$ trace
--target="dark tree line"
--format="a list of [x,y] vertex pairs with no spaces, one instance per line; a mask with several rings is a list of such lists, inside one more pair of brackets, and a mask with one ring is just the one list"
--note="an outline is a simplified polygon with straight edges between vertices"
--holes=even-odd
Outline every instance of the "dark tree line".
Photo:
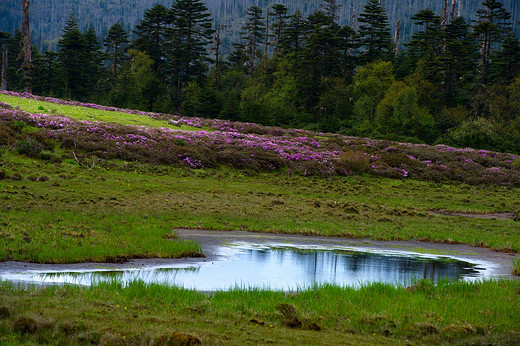
[[[181,112],[187,115],[219,118],[417,142],[440,143],[520,152],[520,44],[512,29],[511,15],[498,0],[484,0],[472,23],[456,15],[442,16],[429,9],[420,10],[412,19],[418,30],[402,48],[393,40],[386,10],[377,0],[368,0],[356,24],[338,25],[339,4],[334,0],[324,0],[321,9],[305,17],[300,12],[290,13],[285,5],[277,4],[265,9],[254,5],[248,9],[245,23],[231,53],[224,58],[220,53],[220,35],[227,27],[212,28],[211,14],[200,0],[175,0],[170,8],[160,5],[149,8],[131,34],[119,23],[114,24],[101,41],[92,28],[82,33],[74,16],[70,17],[58,42],[58,53],[34,50],[30,77],[34,93],[160,112]],[[0,33],[0,56],[7,55],[7,65],[3,69],[9,90],[22,90],[27,76],[22,73],[22,34],[18,31],[13,34]]]

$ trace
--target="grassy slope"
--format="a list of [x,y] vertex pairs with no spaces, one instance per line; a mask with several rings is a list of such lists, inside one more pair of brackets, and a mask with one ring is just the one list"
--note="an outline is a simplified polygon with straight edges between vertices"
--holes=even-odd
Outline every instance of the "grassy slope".
[[[517,222],[431,215],[428,211],[437,209],[470,212],[512,211],[520,209],[519,188],[488,187],[436,184],[411,180],[395,180],[362,176],[327,179],[287,175],[283,173],[247,175],[235,170],[199,171],[110,160],[92,168],[78,166],[73,160],[47,161],[21,156],[11,151],[1,156],[2,167],[9,175],[20,174],[24,180],[0,180],[0,259],[29,260],[39,262],[71,262],[89,260],[112,260],[120,256],[155,256],[172,257],[195,250],[192,248],[176,248],[171,240],[172,229],[182,227],[222,230],[244,230],[384,239],[418,239],[431,241],[458,242],[491,247],[497,250],[520,251],[520,239]],[[88,289],[73,288],[51,288],[27,293],[0,287],[0,344],[43,343],[58,339],[63,343],[148,341],[168,331],[180,331],[195,334],[206,343],[310,343],[321,340],[336,344],[347,342],[381,344],[403,342],[436,343],[472,341],[505,344],[519,342],[518,282],[499,282],[473,286],[457,285],[435,288],[423,287],[415,292],[378,286],[361,290],[337,289],[314,290],[291,298],[281,293],[235,292],[206,296],[192,292],[158,287],[135,287],[126,289],[111,286]],[[321,332],[284,328],[282,316],[273,307],[284,302],[295,306],[301,318],[316,322],[324,328]],[[268,324],[262,326],[249,323],[252,318]],[[117,121],[126,123],[126,114],[118,114]],[[63,113],[73,112],[64,105]],[[23,324],[33,327],[23,331]]]
[[166,120],[158,120],[145,116],[141,115],[101,110],[85,107],[64,105],[53,103],[22,98],[8,95],[0,94],[0,102],[4,102],[14,107],[18,107],[23,110],[32,113],[56,114],[65,115],[80,120],[106,122],[117,123],[125,125],[160,127],[179,129],[187,131],[197,131],[201,129],[185,125],[179,126],[170,125]]

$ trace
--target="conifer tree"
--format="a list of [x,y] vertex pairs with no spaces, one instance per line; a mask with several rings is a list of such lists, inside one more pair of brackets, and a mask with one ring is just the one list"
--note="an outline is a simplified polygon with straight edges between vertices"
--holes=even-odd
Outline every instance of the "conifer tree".
[[452,106],[464,103],[469,95],[469,88],[474,79],[476,71],[475,46],[470,31],[470,27],[465,21],[463,17],[458,17],[447,25],[444,34],[445,50],[439,59],[436,71],[438,78],[434,80],[440,88],[443,99],[445,105]]
[[85,45],[86,63],[85,67],[87,76],[90,93],[92,96],[97,90],[97,83],[101,76],[103,65],[104,55],[102,50],[102,46],[94,30],[91,26],[84,35]]
[[287,26],[288,14],[288,8],[285,6],[280,4],[276,4],[272,6],[272,10],[271,14],[275,20],[272,25],[273,29],[273,33],[271,35],[273,42],[275,54],[279,53],[282,47],[282,40]]
[[510,29],[510,25],[509,21],[511,17],[510,13],[506,11],[501,2],[497,0],[484,0],[482,3],[483,8],[477,11],[477,21],[473,28],[474,33],[477,35],[480,42],[480,53],[481,57],[479,66],[481,83],[487,84],[488,80],[488,70],[490,61],[490,57],[493,53],[498,48]]
[[265,37],[265,25],[262,14],[263,12],[261,8],[257,6],[252,6],[247,11],[247,20],[246,25],[241,29],[243,29],[241,38],[246,41],[245,47],[248,58],[249,70],[250,75],[252,75],[256,67],[257,60],[262,56],[262,52],[260,46],[264,41]]
[[112,74],[112,79],[117,79],[118,73],[126,59],[126,54],[125,50],[129,42],[129,35],[118,21],[109,29],[107,36],[104,41],[105,51],[110,61],[110,65],[109,68]]
[[368,0],[368,2],[365,6],[363,11],[360,15],[359,19],[360,25],[359,31],[360,39],[365,49],[362,55],[363,61],[368,62],[378,59],[388,59],[392,48],[391,36],[388,21],[388,16],[382,5],[376,0]]
[[144,17],[135,27],[134,32],[137,37],[133,43],[133,48],[146,53],[154,62],[152,68],[157,72],[164,72],[166,60],[166,43],[170,34],[170,26],[172,23],[172,17],[168,9],[162,5],[158,4],[145,11]]
[[178,0],[173,3],[171,11],[173,18],[173,32],[171,38],[171,80],[175,98],[174,103],[178,106],[181,102],[180,98],[181,90],[191,81],[202,82],[203,79],[208,69],[207,64],[210,60],[207,48],[211,42],[213,34],[211,15],[206,7],[201,0]]
[[60,69],[64,78],[65,90],[64,96],[75,99],[84,100],[88,92],[88,78],[85,67],[88,64],[86,52],[86,44],[85,39],[79,28],[77,20],[74,14],[71,14],[68,19],[61,38],[58,42],[58,49]]
[[301,12],[296,10],[296,13],[290,17],[290,20],[284,34],[282,38],[282,53],[291,58],[296,62],[300,61],[301,51],[304,46],[304,41],[306,24]]
[[442,33],[441,26],[442,18],[429,9],[425,9],[420,11],[411,18],[416,26],[422,26],[422,30],[414,33],[411,40],[406,45],[409,49],[410,54],[417,59],[427,56],[432,57],[440,54],[441,50]]
[[307,18],[307,29],[308,35],[305,53],[305,64],[309,67],[308,71],[315,73],[321,77],[332,76],[339,71],[338,66],[340,54],[340,39],[338,35],[340,27],[332,21],[331,17],[320,11],[316,11]]
[[323,2],[321,6],[325,14],[329,17],[332,22],[336,23],[339,18],[339,13],[341,9],[342,5],[338,4],[337,0],[323,0]]

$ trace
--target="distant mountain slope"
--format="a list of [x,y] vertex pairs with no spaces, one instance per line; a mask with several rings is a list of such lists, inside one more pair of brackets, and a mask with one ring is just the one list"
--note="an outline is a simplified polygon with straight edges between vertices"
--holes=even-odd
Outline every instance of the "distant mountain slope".
[[[31,4],[32,28],[34,41],[43,49],[54,49],[69,14],[73,11],[79,18],[80,24],[83,29],[92,26],[100,36],[104,36],[111,25],[119,20],[128,31],[138,23],[146,9],[151,7],[155,4],[171,5],[173,0],[33,0]],[[305,16],[318,9],[323,0],[203,0],[213,15],[216,23],[229,25],[225,45],[230,45],[229,41],[236,38],[244,21],[244,13],[250,6],[255,5],[265,8],[276,3],[285,4],[293,12],[299,9]],[[390,22],[393,28],[397,20],[401,19],[402,26],[401,35],[404,42],[411,36],[412,28],[411,17],[421,9],[430,8],[441,14],[444,4],[444,0],[383,0],[389,14]],[[1,0],[0,5],[0,31],[14,32],[21,21],[21,0]],[[367,0],[338,0],[343,5],[340,15],[341,24],[351,24],[354,13],[360,14]],[[473,18],[483,0],[461,0],[460,14],[468,18]],[[502,0],[503,5],[513,14],[512,21],[519,32],[520,8],[520,0]]]

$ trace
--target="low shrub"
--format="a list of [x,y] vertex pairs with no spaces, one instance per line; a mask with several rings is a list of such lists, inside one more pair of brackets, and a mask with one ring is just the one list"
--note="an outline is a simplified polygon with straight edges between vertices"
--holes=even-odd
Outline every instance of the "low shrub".
[[18,153],[33,157],[38,157],[41,152],[45,149],[44,145],[38,141],[32,138],[27,138],[26,140],[22,140],[17,142],[16,147]]
[[15,132],[21,134],[23,131],[27,126],[27,124],[21,121],[16,121],[12,122],[8,122],[5,124]]
[[370,165],[370,154],[359,151],[346,151],[340,155],[338,160],[340,164],[347,172],[352,173],[357,173],[366,172]]
[[17,140],[18,136],[15,131],[8,126],[4,124],[0,123],[0,145],[9,145],[13,143]]

